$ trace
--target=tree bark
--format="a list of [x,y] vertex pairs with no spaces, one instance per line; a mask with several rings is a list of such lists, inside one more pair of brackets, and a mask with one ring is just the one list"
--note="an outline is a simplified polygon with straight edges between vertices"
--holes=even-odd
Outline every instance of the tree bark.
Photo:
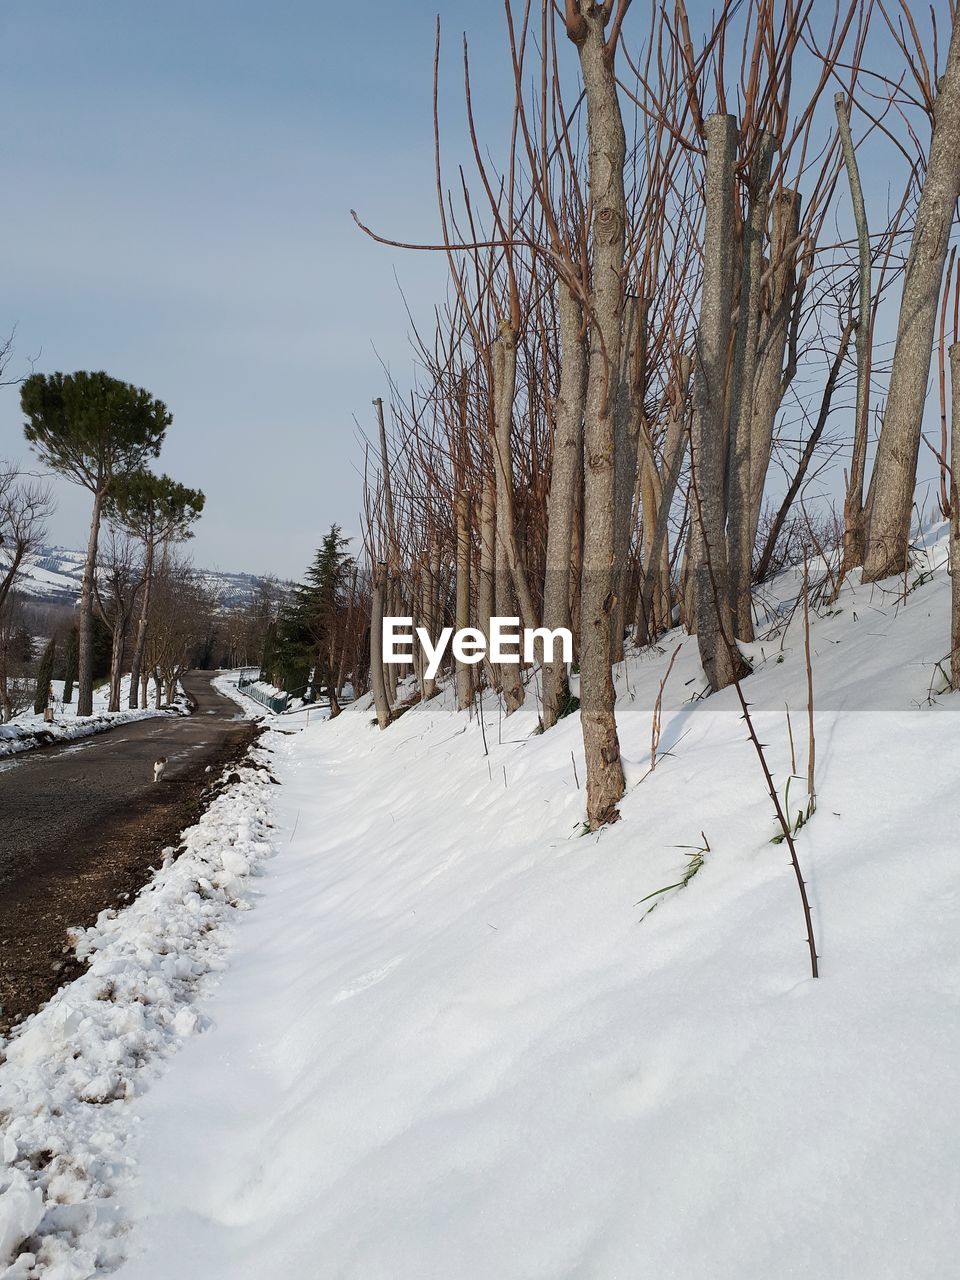
[[869,582],[906,571],[911,520],[923,412],[933,346],[937,306],[953,218],[960,185],[960,23],[955,18],[945,72],[938,85],[929,157],[920,197],[903,286],[898,327],[887,399],[868,500],[868,522],[863,578]]
[[951,684],[954,689],[960,689],[960,491],[960,405],[960,343],[953,343],[949,349],[949,357],[951,376],[951,426],[950,485],[950,557],[951,591]]
[[769,468],[776,417],[792,375],[784,372],[784,360],[794,305],[799,302],[795,270],[800,211],[800,197],[797,191],[782,191],[773,198],[773,222],[768,319],[761,339],[751,424],[750,467],[750,522],[749,541],[751,562],[756,545],[767,473]]
[[370,646],[370,662],[371,684],[378,725],[381,730],[385,729],[391,721],[391,711],[384,674],[383,654],[384,586],[382,568],[374,567],[372,590]]
[[138,620],[137,630],[131,664],[131,678],[128,705],[132,710],[137,708],[139,677],[143,662],[149,618],[153,571],[154,543],[152,538],[147,541],[146,548],[143,585],[144,593]]
[[99,488],[94,495],[94,502],[83,573],[78,614],[78,673],[77,716],[88,716],[92,714],[93,682],[92,624],[93,616],[93,595],[99,533],[105,494]]
[[697,636],[702,666],[712,689],[718,692],[748,670],[737,654],[730,606],[725,531],[725,384],[731,320],[734,210],[734,168],[736,153],[736,122],[731,115],[716,113],[706,120],[705,224],[701,302],[694,373],[691,442],[692,490],[691,557]]
[[[471,546],[470,542],[471,498],[467,492],[461,492],[455,495],[454,507],[456,534],[456,630],[461,630],[470,627],[471,573]],[[459,710],[465,710],[472,706],[474,687],[473,681],[474,667],[459,661],[456,666],[456,684],[457,706]]]
[[110,687],[108,711],[117,713],[120,709],[120,696],[122,675],[123,657],[127,628],[127,617],[120,616],[115,620],[112,632],[111,665],[110,674]]
[[[496,610],[495,589],[497,545],[496,536],[496,490],[493,475],[484,476],[480,515],[480,544],[479,577],[477,591],[478,628],[483,631],[489,646],[490,632],[490,620]],[[499,692],[501,688],[498,672],[487,658],[484,665],[491,688]]]
[[636,640],[638,644],[649,643],[672,624],[670,569],[668,537],[669,518],[683,464],[687,441],[686,418],[687,393],[693,364],[689,356],[680,354],[671,409],[668,417],[663,448],[663,469],[660,478],[659,504],[648,541],[645,535],[644,554],[645,567],[638,604]]
[[622,277],[624,264],[626,207],[624,188],[625,139],[611,51],[606,48],[605,27],[611,8],[594,5],[593,0],[574,0],[575,22],[568,17],[567,29],[578,49],[587,103],[588,165],[591,210],[591,327],[584,423],[583,557],[580,629],[580,709],[587,776],[587,820],[591,830],[620,817],[616,807],[625,787],[615,715],[615,692],[610,661],[611,615],[613,605],[614,527],[616,490],[614,425],[621,357]]
[[[433,573],[433,563],[435,555],[439,560],[439,548],[432,538],[427,551],[422,560],[420,584],[420,612],[423,625],[432,640],[436,639],[435,608],[437,575]],[[436,681],[426,676],[425,672],[427,663],[426,656],[421,646],[417,645],[417,651],[419,655],[418,670],[422,701],[426,701],[436,695]]]
[[518,603],[522,625],[531,630],[537,626],[537,618],[524,567],[517,545],[512,466],[512,424],[517,372],[517,335],[507,321],[501,321],[499,334],[493,346],[495,429],[491,443],[496,481],[496,529]]
[[611,660],[615,663],[622,661],[628,572],[630,567],[630,546],[644,479],[649,483],[650,474],[640,463],[641,435],[643,431],[642,344],[646,315],[635,297],[627,297],[623,304],[623,328],[621,342],[621,370],[614,421],[615,493],[614,529],[614,601],[611,616]]
[[[516,335],[508,322],[502,320],[499,334],[493,345],[494,428],[490,441],[494,467],[496,536],[494,605],[497,616],[513,616],[512,602],[515,591],[522,626],[532,628],[537,626],[524,569],[519,557],[515,527],[511,454],[512,418],[516,387]],[[507,715],[512,714],[524,701],[525,693],[518,664],[500,664],[497,673]]]
[[[550,629],[571,626],[570,597],[570,565],[577,491],[581,481],[580,455],[582,451],[584,400],[587,362],[582,332],[583,318],[581,305],[567,285],[561,281],[559,287],[559,307],[561,350],[561,371],[557,400],[548,509],[548,526],[544,583],[543,626]],[[566,664],[559,658],[543,665],[543,729],[552,728],[569,696]]]
[[766,233],[771,167],[774,145],[770,134],[760,134],[750,182],[747,212],[743,228],[739,308],[732,379],[728,458],[728,554],[730,599],[736,634],[748,642],[753,640],[751,577],[753,545],[751,514],[752,504],[751,448],[755,382],[760,334],[760,312],[764,238]]
[[858,244],[859,266],[857,325],[855,335],[857,367],[856,401],[853,448],[844,506],[844,538],[841,577],[863,563],[865,529],[863,495],[868,434],[872,320],[872,263],[867,216],[856,156],[851,133],[845,95],[839,93],[834,97],[842,154],[849,184]]

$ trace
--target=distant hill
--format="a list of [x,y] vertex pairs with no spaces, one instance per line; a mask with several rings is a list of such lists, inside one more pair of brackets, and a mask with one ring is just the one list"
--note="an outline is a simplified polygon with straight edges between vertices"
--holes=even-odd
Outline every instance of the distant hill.
[[[82,551],[56,546],[45,546],[24,567],[16,587],[22,594],[37,601],[62,604],[76,602],[80,589],[84,556]],[[231,573],[215,569],[197,569],[207,588],[215,592],[220,609],[228,612],[241,610],[250,602],[265,579],[247,573]]]

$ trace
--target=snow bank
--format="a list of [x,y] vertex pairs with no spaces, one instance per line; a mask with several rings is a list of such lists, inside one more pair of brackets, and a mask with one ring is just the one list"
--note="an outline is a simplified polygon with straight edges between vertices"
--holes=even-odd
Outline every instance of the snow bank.
[[[47,1196],[39,1236],[56,1262],[6,1274],[79,1279],[122,1262],[121,1280],[263,1280],[634,1280],[939,1280],[953,1273],[960,1184],[958,857],[959,697],[943,694],[942,659],[948,647],[949,583],[942,569],[910,575],[905,593],[852,586],[813,625],[818,810],[796,839],[813,906],[823,977],[811,981],[797,888],[732,691],[704,700],[695,642],[684,640],[664,690],[659,758],[651,773],[651,713],[681,635],[632,658],[617,673],[619,727],[629,784],[618,825],[584,836],[584,765],[577,717],[538,735],[535,697],[507,721],[486,697],[483,722],[454,713],[449,691],[378,733],[367,697],[330,723],[277,721],[264,741],[282,788],[270,788],[283,848],[246,918],[220,983],[198,1007],[205,1026],[146,1095],[139,1090],[178,1039],[174,1009],[195,1011],[196,979],[157,973],[183,956],[178,925],[128,958],[134,992],[160,980],[162,1024],[134,999],[96,1001],[92,984],[114,982],[111,970],[85,978],[83,1013],[107,1020],[89,1054],[82,1022],[71,1030],[72,987],[45,1014],[41,1042],[4,1068],[17,1175],[8,1192],[14,1235],[37,1214],[36,1186]],[[799,616],[782,633],[751,647],[757,669],[745,686],[781,794],[806,771],[804,650]],[[176,893],[191,931],[205,909],[216,911],[208,968],[222,962],[220,897],[192,896],[193,869]],[[127,1040],[151,1034],[146,1069],[128,1067]],[[766,602],[781,615],[796,580]],[[925,568],[943,562],[936,543]]]
[[[62,704],[63,681],[55,681],[54,688],[56,698],[53,722],[47,723],[41,715],[30,712],[22,713],[6,724],[0,724],[0,758],[42,746],[89,736],[132,721],[164,715],[189,714],[189,703],[181,689],[178,693],[173,708],[134,710],[127,709],[111,713],[106,710],[109,700],[109,686],[102,686],[94,691],[94,713],[86,718],[75,715],[75,707]],[[125,707],[129,694],[129,675],[121,681],[121,705]]]
[[[283,697],[285,692],[263,681],[256,681],[241,690],[238,684],[238,677],[241,669],[220,672],[214,679],[213,684],[215,689],[234,700],[241,706],[247,719],[271,719],[271,712],[262,703],[248,696],[246,688],[255,688],[268,697]],[[301,698],[292,698],[282,714],[285,721],[304,714],[308,721],[326,719],[329,715],[329,706],[319,703],[307,703]],[[345,690],[345,702],[352,699],[352,687],[348,684]]]
[[[630,786],[619,823],[596,836],[582,835],[584,766],[576,716],[538,736],[534,699],[507,721],[487,698],[484,723],[453,713],[448,693],[377,733],[366,698],[335,720],[292,736],[271,734],[285,844],[209,1010],[215,1023],[141,1105],[141,1175],[127,1202],[138,1220],[122,1280],[250,1280],[272,1274],[295,1280],[575,1280],[644,1276],[706,1280],[935,1280],[953,1273],[960,1184],[960,1056],[957,826],[960,698],[943,695],[939,664],[948,647],[949,583],[941,571],[905,596],[852,585],[813,627],[819,808],[796,840],[813,903],[823,977],[811,981],[798,891],[732,691],[702,701],[695,641],[684,641],[665,691],[660,759],[650,773],[651,711],[680,634],[632,660],[618,673],[618,715]],[[753,646],[757,669],[746,687],[782,795],[792,769],[785,703],[791,711],[798,774],[806,772],[804,655],[798,617],[783,635]],[[704,863],[685,889],[656,893],[679,882],[699,849]]]
[[166,850],[162,867],[132,905],[119,912],[103,911],[94,927],[76,932],[76,951],[90,967],[1,1045],[5,1058],[0,1067],[0,1276],[5,1280],[42,1276],[50,1280],[78,1280],[116,1267],[124,1255],[125,1216],[119,1211],[115,1194],[134,1168],[137,1143],[132,1103],[157,1077],[167,1058],[206,1023],[197,1004],[233,946],[231,921],[253,901],[251,878],[271,851],[268,776],[261,753],[253,748],[250,762],[237,769],[238,777],[213,802],[199,823],[184,833],[180,851]]
[[242,708],[245,719],[252,720],[269,719],[269,712],[262,705],[247,697],[238,689],[238,671],[225,671],[217,674],[212,681],[214,689],[233,700]]

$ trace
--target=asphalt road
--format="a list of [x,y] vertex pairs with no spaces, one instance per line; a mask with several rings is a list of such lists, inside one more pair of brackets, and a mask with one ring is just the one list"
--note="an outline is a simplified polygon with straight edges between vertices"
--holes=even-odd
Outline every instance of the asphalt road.
[[[243,753],[257,729],[242,718],[237,705],[211,688],[211,673],[192,673],[181,682],[197,706],[193,715],[146,719],[64,745],[44,748],[0,761],[0,1030],[35,1009],[71,974],[75,964],[66,945],[66,928],[91,923],[102,908],[122,904],[144,884],[164,845],[174,844],[180,831],[196,819],[203,806],[202,792],[214,770]],[[164,780],[153,782],[153,763],[160,756],[168,757]]]

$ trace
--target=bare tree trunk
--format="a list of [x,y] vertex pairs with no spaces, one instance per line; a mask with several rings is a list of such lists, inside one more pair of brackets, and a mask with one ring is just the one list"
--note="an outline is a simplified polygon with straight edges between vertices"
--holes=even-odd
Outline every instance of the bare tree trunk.
[[137,630],[131,663],[131,678],[128,702],[129,708],[136,709],[137,705],[139,679],[145,650],[152,586],[154,551],[153,539],[147,541],[145,560],[143,585],[144,593],[138,620]]
[[622,278],[624,264],[626,207],[624,189],[625,139],[611,51],[606,48],[605,27],[612,6],[598,6],[591,0],[575,0],[577,22],[567,21],[568,31],[578,48],[588,110],[588,167],[592,221],[590,232],[592,254],[590,351],[584,422],[584,496],[580,660],[581,719],[587,774],[587,819],[591,830],[619,818],[617,806],[625,787],[614,709],[615,695],[610,658],[616,482],[615,471],[614,420],[620,371]]
[[960,343],[953,343],[949,349],[949,356],[951,376],[951,403],[950,508],[950,562],[951,584],[951,684],[954,689],[960,689]]
[[614,421],[615,493],[614,534],[614,600],[611,615],[611,661],[622,662],[625,619],[625,603],[630,547],[643,480],[643,468],[638,466],[643,413],[642,366],[642,337],[645,318],[635,297],[626,297],[623,306],[623,326],[621,353],[621,368]]
[[857,365],[856,401],[853,448],[844,505],[844,538],[841,577],[863,563],[865,532],[863,496],[868,435],[872,318],[872,264],[867,217],[857,161],[851,133],[845,95],[838,93],[834,99],[843,159],[847,174],[857,235],[859,260],[859,300],[855,338]]
[[[397,589],[398,549],[390,464],[385,427],[382,398],[377,397],[373,402],[377,414],[381,464],[388,540],[387,571],[383,586],[382,607],[387,616],[397,616],[399,611],[397,605]],[[386,668],[381,664],[382,678],[385,684],[388,708],[395,704],[398,675],[396,666],[391,665]]]
[[524,567],[517,545],[512,466],[512,423],[517,370],[516,334],[507,321],[501,321],[499,334],[493,348],[495,431],[491,443],[496,481],[496,519],[497,535],[517,598],[522,625],[531,630],[537,626],[537,618]]
[[764,491],[771,455],[776,417],[793,373],[784,371],[784,360],[794,305],[798,300],[795,268],[800,211],[800,197],[798,191],[779,192],[773,199],[773,220],[769,314],[762,337],[756,379],[751,428],[750,463],[750,527],[748,539],[752,565],[763,502]]
[[576,462],[576,478],[574,486],[574,504],[570,555],[569,600],[571,627],[573,638],[575,659],[579,662],[581,631],[581,598],[583,554],[584,466],[583,448],[581,441],[581,448],[577,451]]
[[736,634],[747,641],[753,641],[751,578],[753,544],[751,515],[752,503],[751,449],[755,383],[760,331],[760,310],[763,246],[766,231],[773,143],[772,136],[764,133],[759,136],[750,183],[748,207],[743,229],[739,308],[732,379],[728,461],[728,550],[730,599]]
[[697,496],[691,503],[693,548],[691,554],[698,644],[703,668],[712,689],[717,692],[745,673],[746,665],[737,662],[729,594],[725,531],[726,516],[724,494],[725,451],[724,442],[725,378],[731,321],[734,209],[734,168],[736,152],[736,122],[731,115],[716,113],[706,120],[705,224],[701,302],[694,373],[691,457]]
[[[472,557],[470,537],[471,515],[471,498],[468,492],[458,492],[454,500],[454,510],[456,530],[456,629],[461,630],[470,627],[471,578],[471,561]],[[463,662],[458,662],[456,668],[456,684],[457,706],[459,710],[469,709],[473,700],[474,684],[473,679],[474,667]]]
[[[509,563],[507,550],[498,537],[496,547],[495,592],[495,612],[498,617],[514,617]],[[503,697],[505,714],[510,715],[524,703],[525,691],[521,676],[520,664],[499,663],[496,669],[496,678]]]
[[120,695],[122,675],[123,657],[127,627],[127,619],[123,615],[118,601],[118,611],[121,615],[115,620],[112,632],[111,667],[110,672],[110,688],[108,708],[109,712],[118,712],[120,708]]
[[[442,622],[438,617],[438,595],[440,579],[441,552],[439,543],[435,538],[431,545],[427,573],[424,584],[424,605],[427,628],[432,639],[436,640]],[[423,701],[434,697],[437,688],[435,679],[425,677],[423,685]]]
[[[490,620],[496,611],[495,588],[496,566],[496,494],[495,481],[491,475],[484,475],[480,519],[480,550],[479,579],[477,589],[478,626],[490,643]],[[486,660],[485,667],[491,688],[500,691],[499,674],[490,662]]]
[[663,470],[660,482],[659,505],[649,538],[644,545],[645,567],[637,611],[636,643],[649,643],[672,624],[670,569],[668,534],[669,519],[686,449],[686,403],[688,386],[692,371],[692,362],[689,356],[681,354],[679,359],[671,409],[668,419],[663,447]]
[[[385,613],[390,617],[400,616],[403,612],[400,602],[400,592],[398,580],[395,571],[391,571],[385,580],[383,596]],[[393,708],[397,699],[397,691],[399,676],[399,667],[393,664],[383,666],[384,677],[389,705]]]
[[[508,323],[503,320],[493,349],[494,431],[490,440],[496,486],[495,493],[496,546],[495,557],[494,608],[497,616],[513,616],[512,606],[513,590],[517,593],[521,623],[527,628],[536,626],[524,570],[519,559],[515,529],[511,452],[512,418],[516,384],[516,335]],[[503,694],[505,713],[510,715],[523,703],[525,694],[518,664],[499,664],[497,676]]]
[[96,570],[98,542],[104,496],[99,490],[95,495],[86,556],[84,565],[78,614],[78,673],[77,716],[88,716],[92,714],[93,688],[93,673],[92,630],[94,581]]
[[371,684],[378,725],[381,730],[385,729],[391,721],[391,709],[384,674],[383,651],[384,589],[382,566],[374,566],[372,593],[370,646],[370,666]]
[[[577,489],[581,482],[580,458],[582,451],[584,399],[586,380],[586,352],[583,341],[583,318],[581,305],[566,284],[559,284],[559,306],[561,349],[561,370],[557,401],[548,509],[548,527],[544,583],[543,626],[552,630],[570,626],[570,568]],[[555,660],[543,665],[543,727],[552,728],[569,696],[566,664],[555,654]]]
[[870,489],[864,581],[874,581],[906,570],[911,518],[922,422],[936,321],[936,311],[953,218],[960,185],[960,23],[955,18],[945,72],[938,85],[929,157],[920,197],[903,286],[898,327],[887,400]]
[[148,705],[149,691],[149,671],[143,670],[140,679],[141,692],[140,705],[141,709],[146,709]]

